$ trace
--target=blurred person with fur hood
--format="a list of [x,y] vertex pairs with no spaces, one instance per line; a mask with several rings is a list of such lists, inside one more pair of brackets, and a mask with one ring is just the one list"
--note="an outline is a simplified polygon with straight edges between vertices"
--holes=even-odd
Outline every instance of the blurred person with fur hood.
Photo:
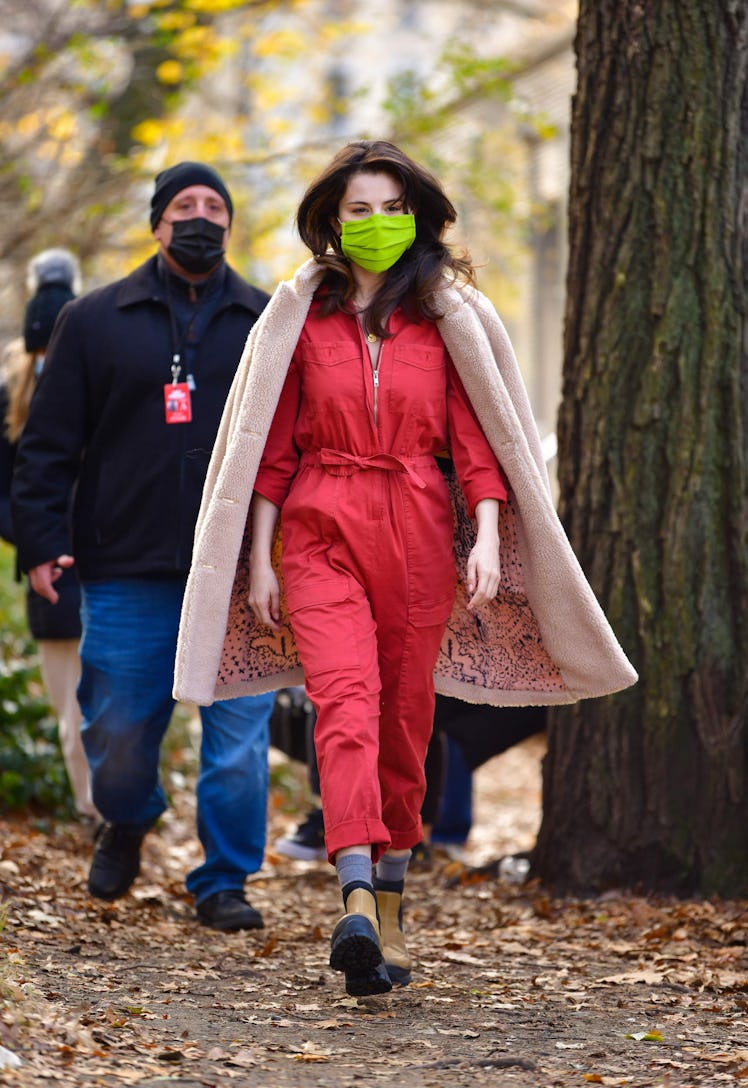
[[[45,354],[57,318],[62,308],[81,291],[81,278],[78,258],[65,248],[49,248],[35,255],[28,264],[27,287],[30,297],[25,309],[22,335],[8,344],[2,356],[2,383],[0,387],[0,418],[3,423],[0,439],[0,535],[10,544],[15,544],[15,535],[10,515],[10,487],[17,444],[27,420],[32,396],[44,363]],[[59,605],[53,606],[27,585],[26,606],[29,629],[37,644],[43,681],[58,721],[60,744],[76,810],[82,819],[95,825],[99,818],[91,797],[90,777],[80,735],[82,719],[76,692],[80,676],[79,644],[81,634],[79,582],[74,571],[65,571],[58,583]]]

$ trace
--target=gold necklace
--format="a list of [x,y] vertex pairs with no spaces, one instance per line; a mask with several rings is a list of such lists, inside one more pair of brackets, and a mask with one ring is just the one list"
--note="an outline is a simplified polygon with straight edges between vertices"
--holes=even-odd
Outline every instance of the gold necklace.
[[372,344],[378,342],[378,337],[374,334],[370,332],[366,336],[367,341]]

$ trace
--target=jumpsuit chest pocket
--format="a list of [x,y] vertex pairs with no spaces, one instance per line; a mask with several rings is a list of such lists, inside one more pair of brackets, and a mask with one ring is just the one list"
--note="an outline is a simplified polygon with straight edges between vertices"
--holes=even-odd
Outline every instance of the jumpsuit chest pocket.
[[430,346],[395,344],[392,349],[393,369],[389,400],[392,410],[422,420],[446,416],[447,353],[442,344]]
[[443,345],[405,345],[395,345],[393,352],[393,357],[396,364],[414,368],[420,371],[444,371],[446,367],[446,352]]
[[306,342],[298,346],[297,356],[302,365],[302,370],[308,364],[326,367],[336,367],[350,361],[357,360],[360,356],[358,345],[350,342],[330,342],[324,343]]
[[362,371],[360,350],[359,346],[350,342],[332,342],[328,343],[305,343],[297,348],[296,359],[301,376],[303,395],[308,409],[313,416],[328,412],[338,413],[352,407],[360,409],[362,401]]

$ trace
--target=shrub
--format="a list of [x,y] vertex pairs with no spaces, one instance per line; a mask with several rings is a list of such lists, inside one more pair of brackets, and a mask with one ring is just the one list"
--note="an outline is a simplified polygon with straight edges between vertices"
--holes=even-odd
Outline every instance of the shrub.
[[13,580],[13,552],[4,543],[0,548],[0,625],[5,633],[0,658],[0,810],[6,811],[34,806],[63,815],[71,812],[71,797],[57,734],[57,724],[48,704],[41,679],[33,642],[27,632],[24,605],[24,588]]

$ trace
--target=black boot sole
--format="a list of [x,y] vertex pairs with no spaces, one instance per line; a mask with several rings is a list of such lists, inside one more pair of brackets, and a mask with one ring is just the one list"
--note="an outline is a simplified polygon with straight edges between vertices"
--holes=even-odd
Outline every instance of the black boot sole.
[[336,926],[331,939],[330,967],[335,970],[345,972],[346,992],[352,996],[365,996],[386,993],[392,989],[392,984],[383,962],[381,950],[375,929],[369,919],[362,915],[350,915],[343,918]]
[[354,997],[373,996],[388,993],[392,990],[393,986],[384,963],[381,963],[364,974],[351,971],[345,971],[345,986],[347,994]]

